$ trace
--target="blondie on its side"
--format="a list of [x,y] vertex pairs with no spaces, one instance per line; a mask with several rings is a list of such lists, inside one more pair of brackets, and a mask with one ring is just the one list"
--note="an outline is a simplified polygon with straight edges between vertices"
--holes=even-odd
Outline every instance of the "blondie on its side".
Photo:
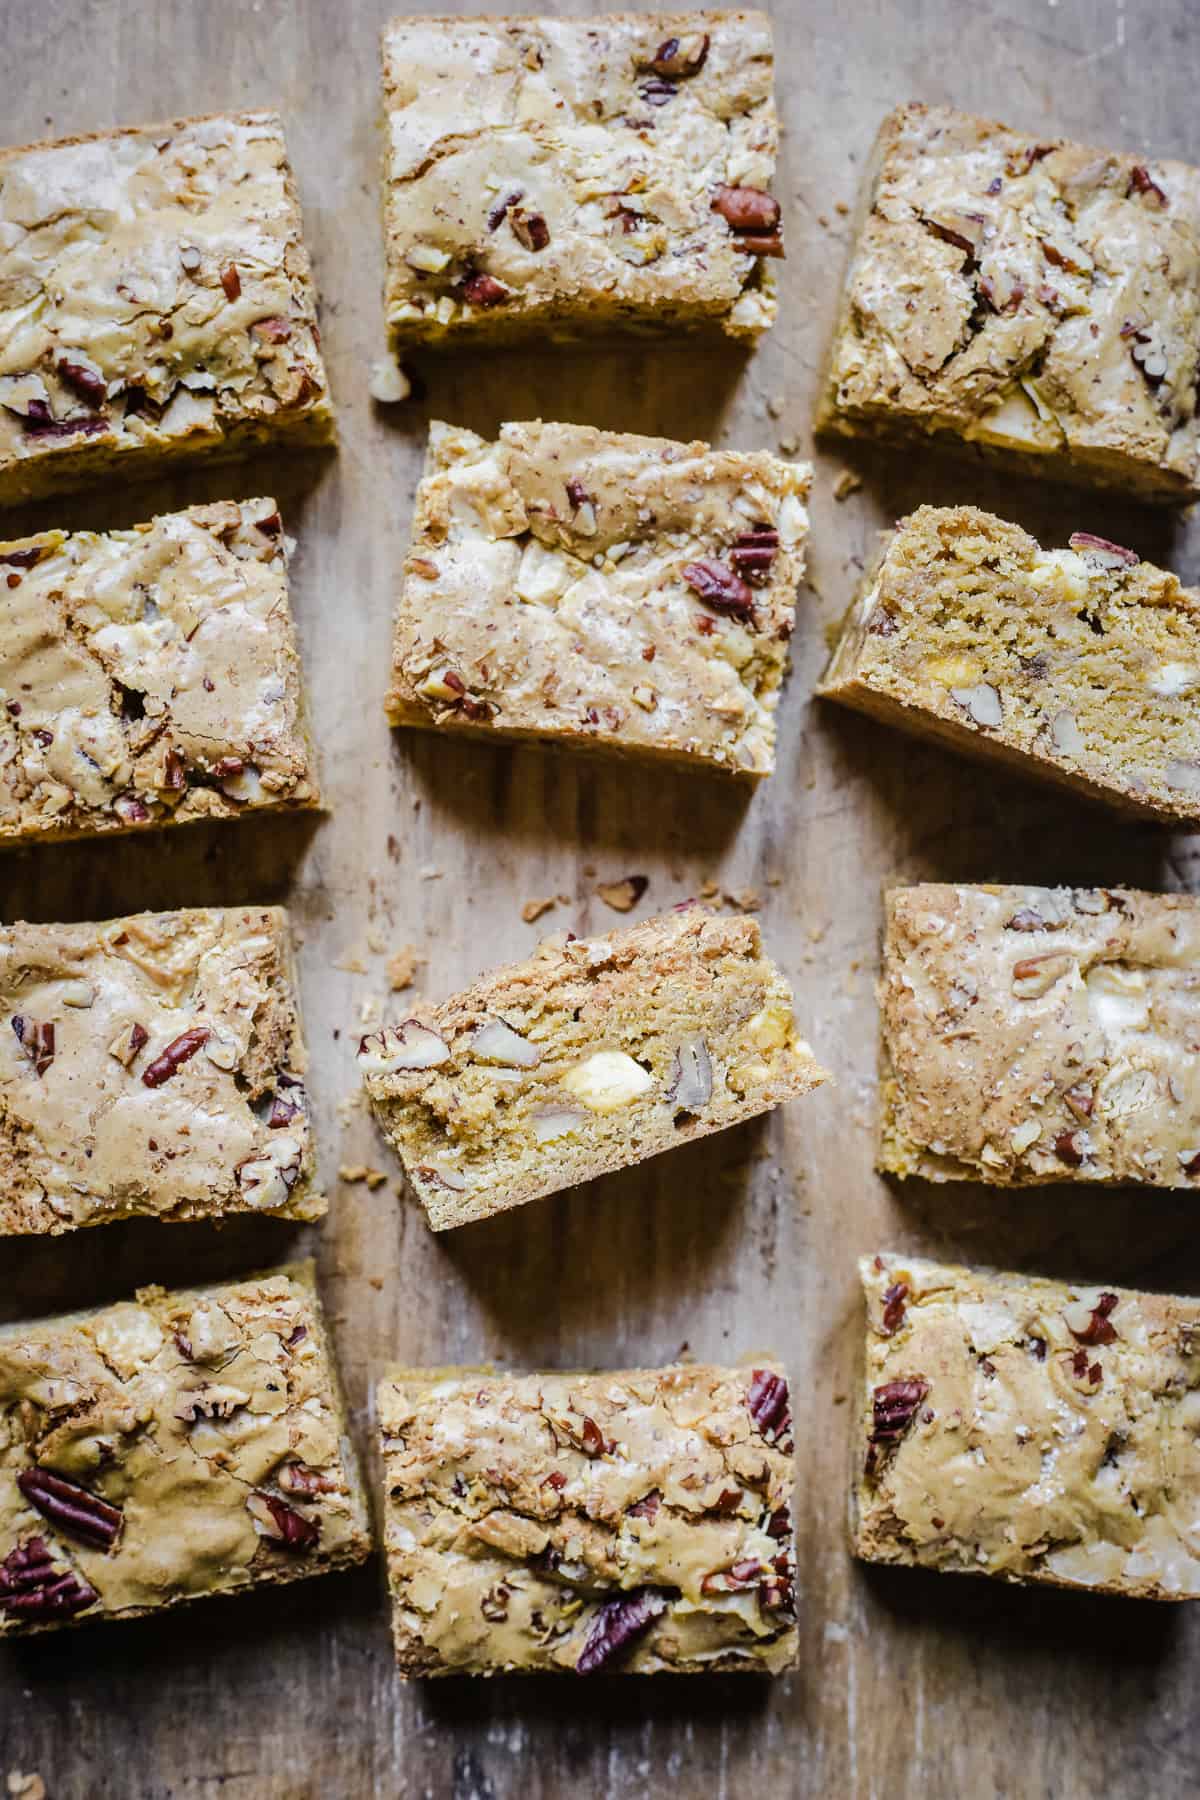
[[127,1619],[196,1599],[320,1574],[362,1562],[372,1549],[367,1506],[310,1262],[225,1285],[177,1292],[147,1287],[132,1301],[67,1316],[0,1328],[0,1637],[104,1618]]
[[315,293],[281,121],[273,112],[248,112],[117,131],[0,152],[0,505],[27,501],[124,471],[149,476],[171,461],[202,454],[237,454],[269,442],[324,443],[333,436],[333,418],[319,345]]
[[202,819],[232,818],[251,810],[315,807],[320,802],[314,756],[305,721],[302,670],[288,598],[287,555],[279,511],[271,499],[201,505],[128,530],[103,534],[54,532],[0,545],[0,845],[112,833]]
[[865,1377],[856,1440],[852,1509],[854,1550],[863,1559],[1163,1600],[1200,1597],[1200,1554],[1194,1526],[1200,1501],[1200,1300],[973,1270],[883,1253],[860,1263],[868,1315]]
[[776,709],[804,561],[810,469],[761,452],[713,451],[708,445],[609,433],[586,426],[533,423],[503,425],[498,443],[438,423],[433,426],[397,619],[388,714],[391,722],[616,750],[760,777],[773,770]]
[[385,1533],[397,1660],[405,1676],[545,1671],[591,1673],[781,1672],[795,1662],[792,1426],[786,1377],[775,1363],[731,1368],[691,1365],[620,1373],[511,1375],[469,1369],[389,1371],[377,1391],[385,1480]]
[[277,907],[250,907],[137,915],[100,924],[0,926],[0,1235],[56,1233],[138,1215],[173,1221],[252,1211],[306,1221],[324,1213],[303,1079],[306,1061],[287,914]]
[[383,30],[383,82],[386,140],[383,178],[387,322],[393,350],[460,339],[567,338],[590,332],[709,327],[752,340],[774,321],[776,306],[770,259],[783,255],[779,205],[770,195],[777,143],[771,24],[763,11],[596,15],[580,19],[402,17]]
[[886,897],[886,928],[880,996],[882,1031],[880,1168],[890,1173],[936,1180],[971,1179],[1007,1186],[1073,1181],[1200,1187],[1200,898],[1179,894],[1158,895],[1126,890],[931,885],[893,889]]
[[437,1231],[479,1219],[622,1167],[773,1108],[816,1087],[827,1077],[795,1030],[789,985],[763,952],[758,924],[748,917],[716,917],[695,904],[599,938],[545,942],[530,960],[495,971],[439,1007],[362,1038],[358,1061],[374,1111]]
[[1200,363],[1200,171],[1180,162],[1153,162],[1055,139],[1035,139],[949,108],[907,105],[885,119],[877,140],[818,421],[826,431],[904,439],[929,435],[955,437],[1056,479],[1113,485],[1149,500],[1187,502],[1198,493],[1200,431],[1195,397]]
[[1127,813],[1179,823],[1200,820],[1200,596],[1129,550],[1086,533],[1072,534],[1068,549],[1043,550],[1023,529],[972,507],[920,508],[889,536],[850,613],[818,692],[892,724],[1092,797]]

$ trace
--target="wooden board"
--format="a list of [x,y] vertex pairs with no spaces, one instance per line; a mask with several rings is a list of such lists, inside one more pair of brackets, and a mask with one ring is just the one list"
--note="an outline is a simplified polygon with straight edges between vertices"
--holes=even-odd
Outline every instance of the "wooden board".
[[[770,1688],[748,1681],[399,1685],[391,1665],[381,1569],[137,1624],[67,1634],[0,1651],[0,1773],[39,1771],[53,1800],[447,1796],[460,1800],[659,1794],[864,1797],[1182,1795],[1200,1787],[1200,1612],[856,1568],[844,1547],[847,1394],[859,1328],[853,1257],[881,1243],[1063,1274],[1200,1289],[1195,1198],[887,1187],[871,1172],[878,888],[885,877],[1124,881],[1186,887],[1200,880],[1196,843],[1114,820],[811,702],[811,688],[875,528],[921,500],[981,500],[1056,541],[1090,527],[1200,575],[1200,542],[1183,522],[987,476],[974,465],[881,455],[819,456],[812,561],[782,718],[780,773],[755,796],[711,780],[388,732],[381,716],[392,604],[428,416],[490,430],[504,418],[542,415],[738,445],[808,444],[814,385],[846,251],[844,216],[879,116],[900,98],[949,101],[1026,126],[1200,161],[1195,0],[784,0],[777,18],[787,255],[780,325],[754,357],[686,341],[621,350],[464,355],[429,369],[426,401],[386,413],[367,399],[366,368],[381,350],[376,38],[387,0],[5,0],[3,140],[277,101],[285,114],[319,278],[343,449],[323,464],[283,460],[71,499],[12,524],[125,525],[172,504],[274,489],[299,540],[294,582],[332,815],[7,856],[0,865],[0,917],[55,920],[182,904],[286,899],[297,919],[331,1218],[320,1233],[249,1219],[224,1228],[131,1226],[3,1248],[0,1313],[14,1317],[129,1292],[139,1283],[225,1276],[316,1246],[363,1446],[369,1444],[368,1385],[385,1360],[616,1365],[775,1346],[794,1370],[800,1486],[800,1670]],[[766,936],[797,985],[800,1015],[839,1084],[772,1121],[682,1150],[643,1169],[436,1240],[395,1186],[339,1185],[340,1164],[392,1165],[352,1097],[359,1022],[386,997],[386,954],[416,945],[423,991],[442,996],[488,963],[524,953],[545,929],[600,930],[618,922],[593,893],[598,879],[647,873],[641,916],[717,882],[760,892]],[[831,484],[849,462],[865,485],[840,505]],[[536,927],[522,922],[523,901],[564,896]]]

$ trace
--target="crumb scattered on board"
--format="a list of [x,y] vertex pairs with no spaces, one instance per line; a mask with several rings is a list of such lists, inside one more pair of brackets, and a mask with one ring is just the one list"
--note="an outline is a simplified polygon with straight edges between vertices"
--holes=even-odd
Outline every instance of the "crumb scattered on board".
[[401,991],[413,985],[418,967],[423,960],[417,953],[414,946],[406,945],[394,953],[385,964],[385,970],[391,991]]
[[372,1192],[388,1180],[386,1173],[370,1166],[361,1164],[352,1165],[344,1164],[338,1170],[339,1180],[348,1183],[365,1183]]
[[606,905],[621,913],[629,913],[645,893],[649,885],[648,876],[635,874],[610,882],[602,882],[597,887],[596,892]]
[[527,923],[533,923],[545,913],[554,907],[556,903],[554,895],[542,898],[532,899],[525,902],[521,909],[522,919]]
[[835,500],[842,501],[862,487],[863,481],[862,476],[849,469],[843,469],[834,483],[833,492]]
[[47,1792],[43,1778],[36,1772],[23,1773],[14,1769],[8,1773],[6,1782],[7,1794],[17,1800],[46,1800]]

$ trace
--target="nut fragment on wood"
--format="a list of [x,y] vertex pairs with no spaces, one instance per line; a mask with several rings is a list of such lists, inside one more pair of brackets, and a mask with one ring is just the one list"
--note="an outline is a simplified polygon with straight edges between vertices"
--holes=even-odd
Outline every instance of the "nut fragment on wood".
[[635,874],[610,882],[602,882],[597,887],[596,892],[606,905],[623,914],[631,911],[645,893],[650,883],[645,875]]
[[523,920],[528,923],[533,923],[545,913],[553,908],[556,903],[554,895],[525,902],[521,909],[521,915]]
[[418,966],[423,960],[417,953],[414,946],[406,945],[393,954],[384,965],[391,991],[402,991],[412,986]]

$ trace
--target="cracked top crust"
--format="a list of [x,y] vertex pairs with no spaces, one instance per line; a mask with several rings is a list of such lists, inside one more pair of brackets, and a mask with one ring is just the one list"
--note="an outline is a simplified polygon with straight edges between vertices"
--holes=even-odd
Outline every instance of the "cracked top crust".
[[740,773],[764,775],[773,769],[774,717],[804,561],[810,468],[773,457],[537,421],[502,426],[498,444],[435,422],[397,617],[389,716],[395,724],[435,725],[538,737],[708,763]]
[[855,1552],[868,1559],[1169,1600],[1200,1596],[1200,1301],[1128,1290],[1092,1288],[1014,1274],[995,1274],[886,1254],[859,1263],[868,1312],[866,1375],[857,1445]]
[[991,757],[1131,813],[1185,823],[1200,817],[1200,726],[1195,701],[1200,685],[1200,599],[1172,574],[1140,560],[1135,552],[1088,533],[1073,533],[1066,548],[1045,550],[1023,529],[973,507],[919,508],[884,539],[880,557],[849,614],[820,693],[974,755]]
[[735,1670],[777,1673],[795,1661],[792,1437],[787,1382],[776,1363],[755,1369],[689,1365],[624,1373],[510,1376],[481,1371],[393,1371],[379,1384],[378,1405],[385,1465],[385,1531],[398,1662],[406,1675],[545,1671],[644,1673]]
[[995,449],[1056,462],[1056,475],[1131,486],[1147,498],[1186,500],[1195,496],[1200,456],[1196,395],[1200,347],[1200,171],[1180,162],[1153,162],[1057,140],[1038,140],[950,109],[908,105],[889,116],[880,132],[866,218],[853,255],[821,423],[835,431],[949,431]]
[[754,338],[775,319],[775,292],[765,259],[782,255],[778,205],[766,194],[774,172],[776,146],[771,25],[762,12],[600,15],[586,20],[536,18],[396,18],[383,32],[385,128],[384,213],[387,258],[386,311],[395,348],[470,331],[494,338],[595,329],[717,325],[731,335]]
[[319,800],[313,757],[303,719],[302,674],[288,601],[286,541],[273,499],[203,505],[128,530],[104,534],[51,532],[0,546],[0,841],[55,839],[198,819],[233,817],[250,807],[315,806]]
[[895,1174],[1018,1185],[1072,1180],[1191,1188],[1200,1183],[1200,898],[1114,889],[926,885],[889,892],[880,998],[884,1056],[880,1166]]
[[280,118],[269,111],[173,122],[0,152],[0,503],[14,502],[87,480],[131,452],[165,456],[220,447],[230,435],[258,442],[282,433],[323,442],[332,435],[332,418],[316,323],[316,297]]
[[148,1287],[133,1300],[86,1313],[0,1329],[0,1635],[107,1617],[125,1617],[256,1584],[289,1581],[364,1560],[371,1548],[366,1508],[310,1262],[225,1286],[172,1293]]
[[137,1214],[175,1221],[246,1210],[310,1220],[326,1210],[316,1179],[313,1135],[302,1081],[306,1060],[293,973],[287,914],[277,907],[142,914],[102,924],[52,925],[18,924],[0,928],[0,1234],[56,1233]]

